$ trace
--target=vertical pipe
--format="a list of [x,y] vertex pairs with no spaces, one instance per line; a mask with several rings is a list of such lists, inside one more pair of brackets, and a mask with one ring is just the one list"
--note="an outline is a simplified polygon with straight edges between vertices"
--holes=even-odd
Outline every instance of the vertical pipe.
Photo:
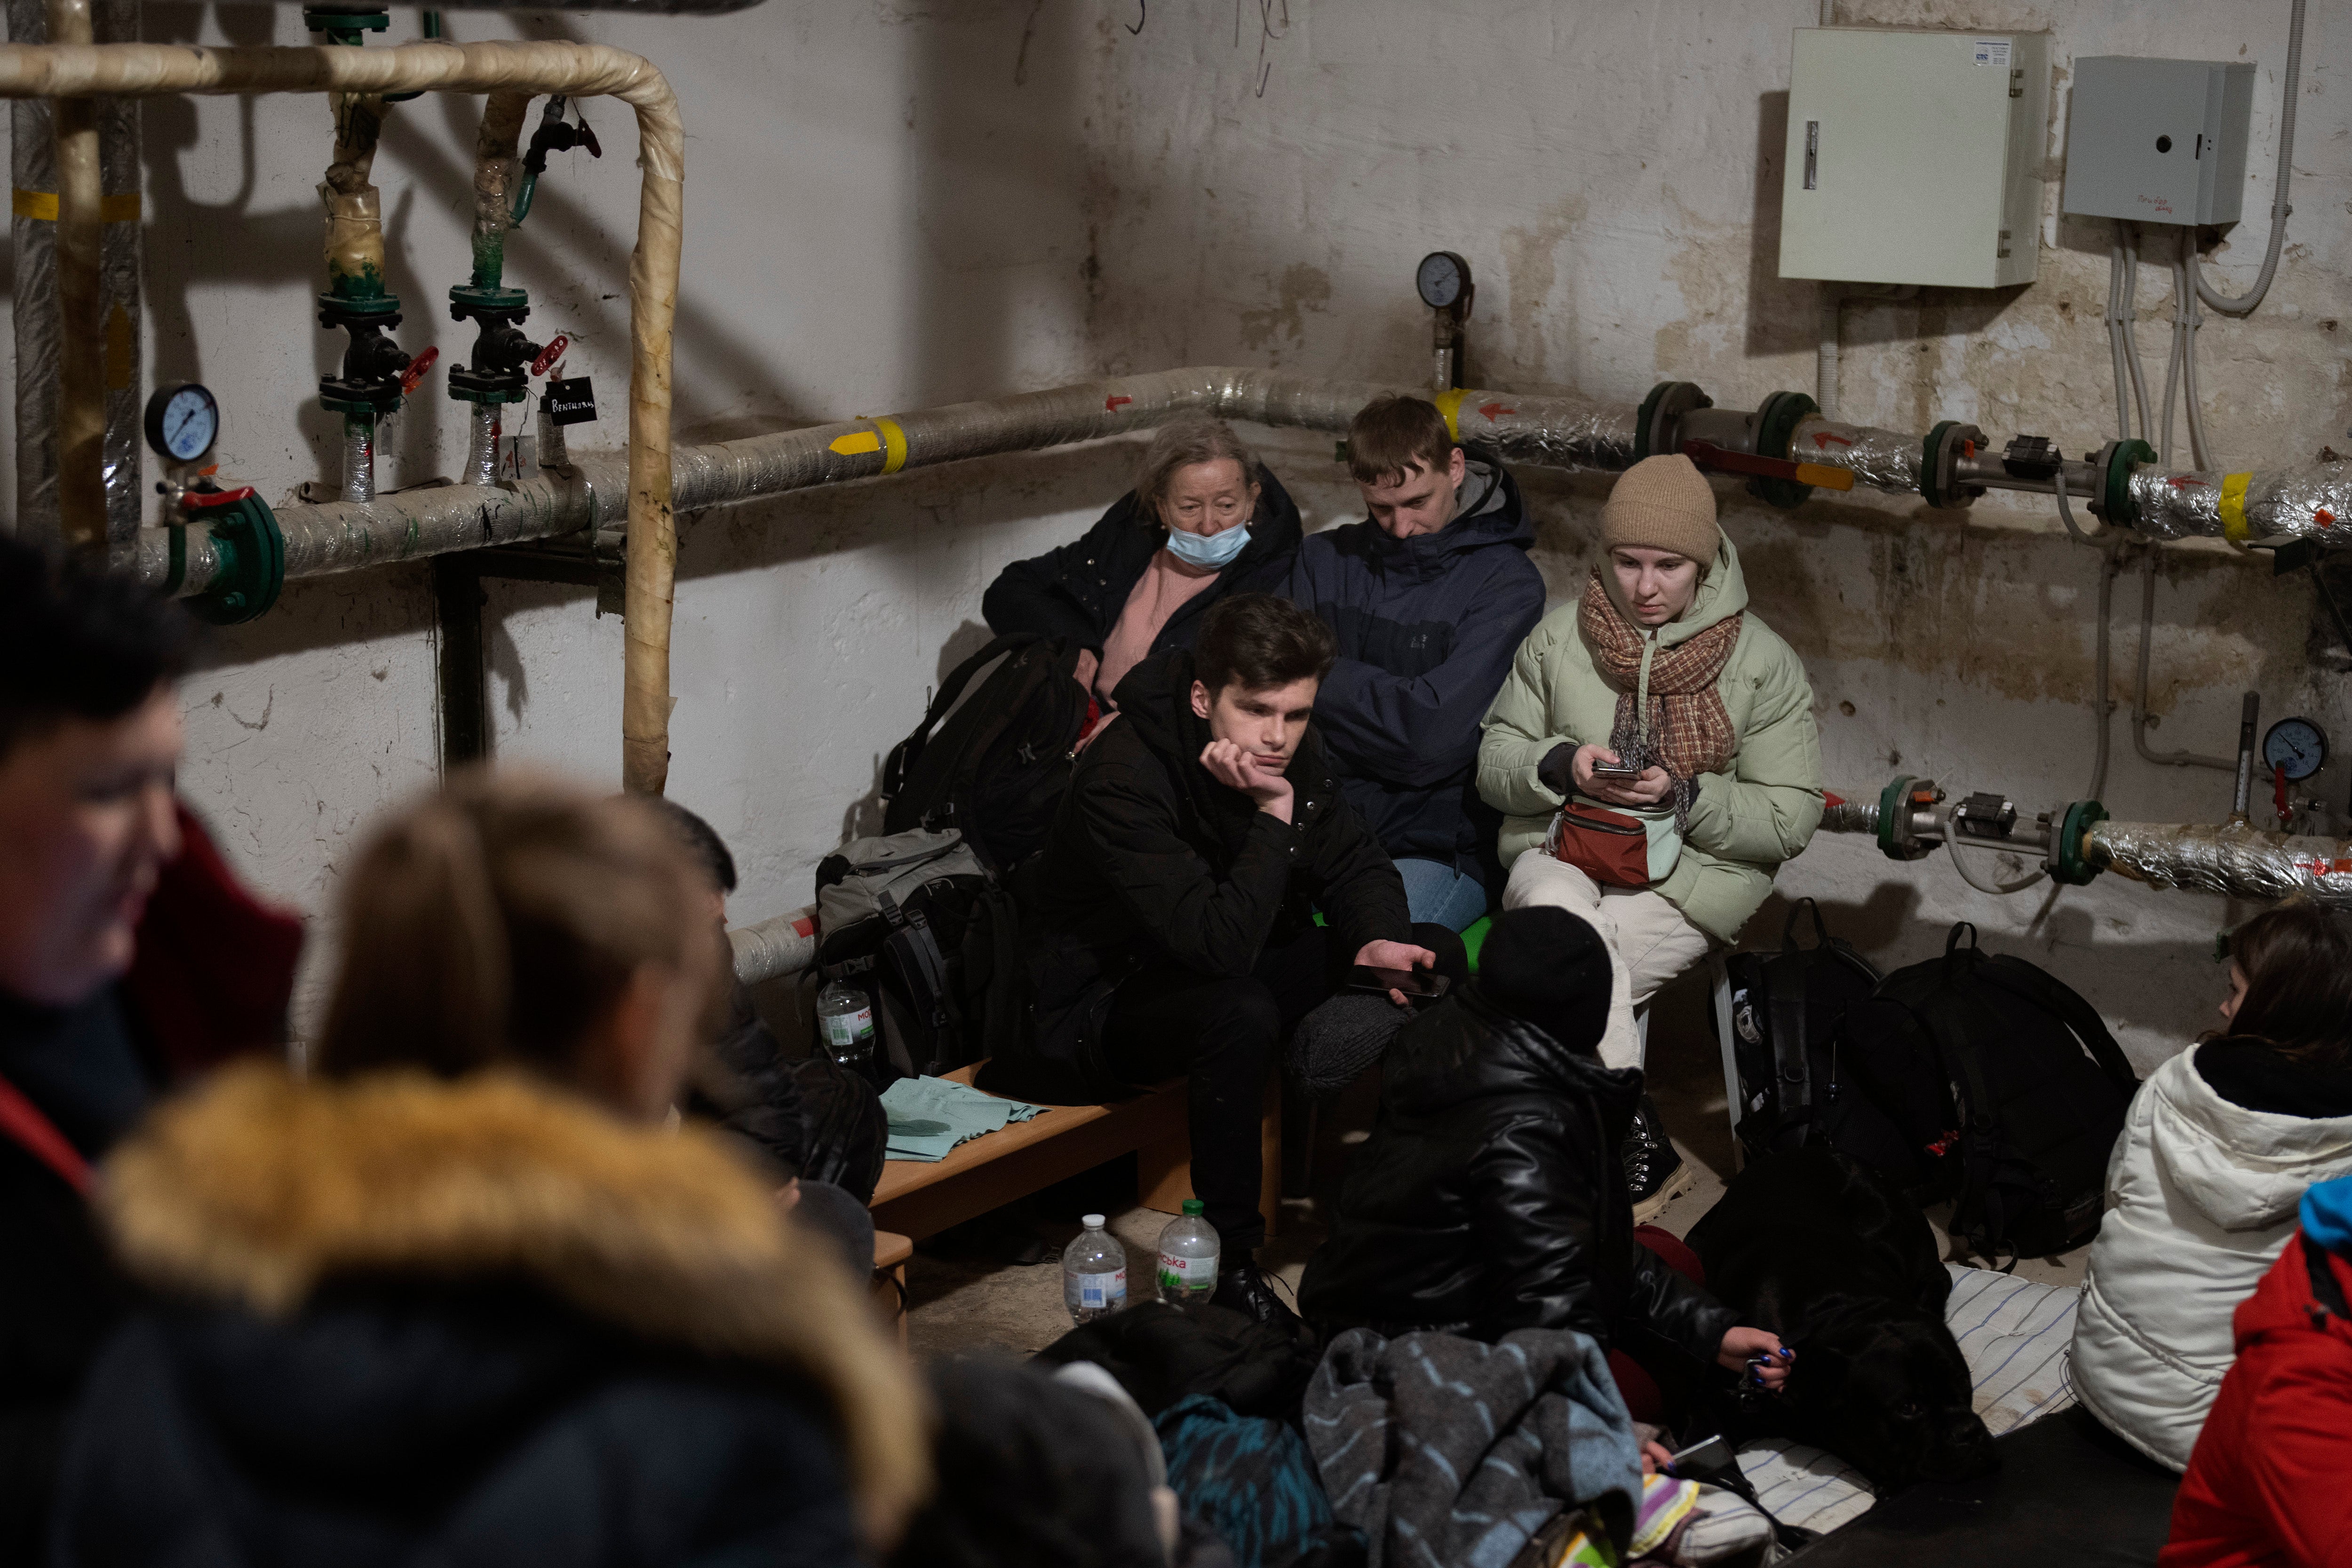
[[384,101],[380,95],[336,93],[330,98],[336,135],[333,161],[318,190],[326,210],[324,252],[331,293],[344,299],[370,301],[386,295],[380,193],[372,182],[372,166],[381,130]]
[[[103,201],[96,100],[77,98],[53,100],[52,120],[58,195],[56,243],[59,338],[58,487],[60,532],[67,548],[103,559],[107,542],[107,502],[103,471],[106,412],[101,267]],[[89,45],[94,41],[90,0],[48,0],[48,31],[51,43]]]
[[[12,310],[16,368],[16,523],[18,537],[33,543],[58,544],[57,447],[58,331],[54,217],[38,212],[38,197],[56,194],[51,100],[17,98],[11,102],[14,269]],[[47,0],[7,0],[8,36],[12,43],[38,45],[47,40]]]
[[[143,457],[141,290],[143,254],[142,218],[142,100],[120,96],[98,100],[100,173],[105,221],[100,251],[105,405],[102,469],[110,555],[119,563],[134,552],[146,497],[142,492]],[[101,42],[137,42],[139,37],[140,0],[97,0],[96,28]]]
[[372,415],[345,414],[344,429],[341,501],[369,503],[375,496],[373,466],[375,422]]
[[475,176],[476,207],[472,236],[474,288],[495,288],[502,286],[503,246],[512,221],[510,194],[516,182],[520,137],[530,95],[516,91],[498,91],[488,95],[478,136]]
[[1841,308],[1843,301],[1838,284],[1825,283],[1821,286],[1817,342],[1817,387],[1815,398],[1822,418],[1838,420],[1838,384],[1841,352]]
[[442,770],[445,779],[455,770],[488,756],[488,742],[482,611],[485,597],[479,575],[464,555],[436,556],[433,564],[439,634],[438,664]]
[[2230,821],[2243,824],[2249,822],[2255,753],[2257,723],[2260,700],[2258,692],[2249,691],[2243,695],[2231,816]]
[[470,485],[489,487],[497,479],[498,450],[501,433],[502,405],[472,402],[470,408],[469,442],[462,482]]

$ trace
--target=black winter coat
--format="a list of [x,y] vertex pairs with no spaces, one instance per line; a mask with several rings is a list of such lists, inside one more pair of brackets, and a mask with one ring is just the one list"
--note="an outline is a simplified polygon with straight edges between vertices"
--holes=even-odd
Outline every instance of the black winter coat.
[[[982,596],[983,617],[997,637],[1019,631],[1067,639],[1073,647],[1099,651],[1151,559],[1166,544],[1167,528],[1139,520],[1138,497],[1131,491],[1122,497],[1079,539],[1040,556],[1007,565]],[[1230,594],[1273,587],[1280,582],[1303,535],[1298,509],[1272,472],[1261,464],[1258,473],[1260,494],[1246,547],[1220,572],[1217,581],[1180,605],[1161,628],[1150,651],[1191,648],[1207,609]]]
[[572,1097],[499,1074],[445,1083],[405,1073],[297,1084],[271,1065],[227,1069],[152,1119],[109,1161],[106,1218],[129,1270],[158,1300],[126,1324],[94,1368],[68,1437],[52,1556],[60,1568],[123,1568],[164,1562],[280,1568],[441,1563],[844,1565],[861,1559],[861,1529],[902,1519],[920,1489],[922,1422],[910,1379],[824,1242],[782,1221],[768,1191],[711,1135],[627,1125]]
[[1101,1033],[1117,985],[1154,960],[1172,963],[1208,976],[1247,977],[1267,946],[1303,931],[1319,907],[1341,952],[1351,954],[1371,940],[1410,941],[1411,924],[1402,881],[1388,856],[1348,805],[1311,721],[1287,771],[1295,796],[1293,822],[1286,826],[1211,776],[1197,759],[1211,739],[1208,723],[1192,710],[1192,654],[1179,649],[1144,660],[1116,689],[1119,714],[1080,757],[1046,846],[1019,876],[1035,1025],[1024,1049],[994,1058],[982,1081],[997,1091],[1058,1103],[1089,1103],[1127,1089],[1101,1056]]
[[1307,1265],[1299,1300],[1305,1315],[1330,1331],[1366,1325],[1387,1336],[1430,1328],[1491,1342],[1517,1328],[1575,1329],[1612,1348],[1661,1343],[1710,1364],[1736,1315],[1637,1242],[1619,1153],[1643,1087],[1639,1071],[1605,1069],[1596,1058],[1567,1049],[1540,1029],[1491,1010],[1473,985],[1421,1015],[1389,1047],[1377,1128],[1353,1158],[1332,1234]]

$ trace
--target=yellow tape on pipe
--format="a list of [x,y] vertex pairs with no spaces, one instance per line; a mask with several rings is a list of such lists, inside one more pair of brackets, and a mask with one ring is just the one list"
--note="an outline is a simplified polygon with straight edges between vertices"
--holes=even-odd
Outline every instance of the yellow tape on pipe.
[[[12,212],[15,216],[55,222],[58,215],[58,198],[56,193],[14,188],[12,192]],[[142,216],[142,197],[138,191],[104,195],[101,200],[100,216],[103,222],[138,222]]]
[[829,450],[838,455],[854,456],[873,453],[883,449],[883,439],[876,430],[853,432],[835,438],[829,445]]
[[886,458],[882,473],[890,474],[898,472],[905,467],[908,455],[908,444],[903,428],[895,421],[886,417],[875,417],[873,421],[883,437]]
[[1458,420],[1459,408],[1467,394],[1466,389],[1452,389],[1439,394],[1432,400],[1443,416],[1451,437],[1457,444],[1461,439]]
[[2245,497],[2250,482],[2253,476],[2250,471],[2225,476],[2217,510],[2224,527],[2225,537],[2234,542],[2244,543],[2252,534],[2244,512]]

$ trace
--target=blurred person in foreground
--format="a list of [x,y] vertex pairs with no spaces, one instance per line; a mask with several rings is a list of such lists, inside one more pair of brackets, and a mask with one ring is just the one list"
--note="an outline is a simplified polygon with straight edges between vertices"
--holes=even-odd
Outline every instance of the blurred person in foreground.
[[279,1044],[301,924],[247,896],[172,789],[184,742],[177,682],[191,659],[195,626],[176,605],[132,583],[0,537],[0,1562],[35,1561],[44,1536],[65,1414],[126,1300],[87,1211],[93,1166],[163,1088],[234,1052]]
[[414,1562],[844,1563],[887,1548],[925,1488],[924,1419],[912,1378],[831,1248],[779,1215],[771,1190],[712,1134],[670,1124],[691,1052],[711,1023],[719,976],[699,878],[667,826],[642,802],[478,772],[383,826],[347,878],[341,963],[310,1079],[261,1063],[227,1070],[154,1115],[110,1158],[100,1205],[117,1255],[155,1303],[128,1322],[98,1362],[70,1432],[57,1509],[56,1561],[79,1566],[205,1559],[347,1567]]

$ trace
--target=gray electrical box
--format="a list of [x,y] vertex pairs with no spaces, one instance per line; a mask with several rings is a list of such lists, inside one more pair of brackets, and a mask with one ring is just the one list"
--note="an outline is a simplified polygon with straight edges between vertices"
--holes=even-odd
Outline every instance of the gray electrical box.
[[2255,66],[2245,62],[2213,62],[2107,56],[2077,58],[2070,110],[2062,209],[2068,214],[2179,225],[2227,225],[2242,217]]

